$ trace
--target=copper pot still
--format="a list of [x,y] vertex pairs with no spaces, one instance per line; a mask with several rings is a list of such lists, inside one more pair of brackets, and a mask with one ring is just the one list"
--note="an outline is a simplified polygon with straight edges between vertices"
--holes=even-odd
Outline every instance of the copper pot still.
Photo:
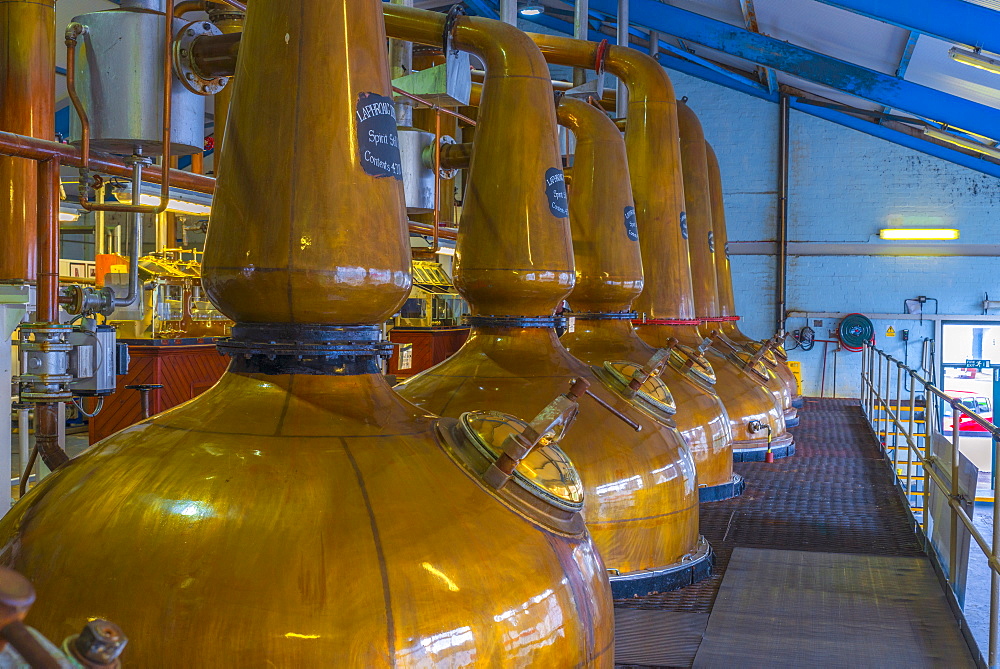
[[[51,638],[64,638],[84,619],[113,618],[131,638],[123,662],[140,667],[249,666],[612,666],[613,616],[605,569],[581,520],[582,488],[575,469],[556,446],[533,451],[499,492],[482,478],[499,441],[523,424],[510,416],[460,413],[460,420],[441,420],[397,396],[379,373],[377,358],[387,353],[377,326],[399,308],[410,288],[409,251],[401,185],[394,168],[395,119],[389,84],[382,3],[375,0],[255,0],[247,14],[205,260],[205,284],[217,306],[238,324],[223,348],[233,359],[221,382],[198,398],[105,439],[39,484],[0,521],[0,559],[32,579],[45,606],[33,609],[27,621]],[[462,18],[460,30],[488,41],[491,22]],[[435,14],[415,14],[442,35]]]

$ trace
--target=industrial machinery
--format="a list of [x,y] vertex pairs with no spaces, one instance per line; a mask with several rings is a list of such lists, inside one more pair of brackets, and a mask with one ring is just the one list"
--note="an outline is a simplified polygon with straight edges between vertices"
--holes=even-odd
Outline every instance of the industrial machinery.
[[[729,345],[719,331],[716,319],[720,318],[716,263],[716,245],[713,227],[711,197],[705,142],[700,120],[684,99],[677,104],[687,221],[689,232],[688,243],[695,309],[704,331],[711,341],[711,356],[743,372],[737,377],[748,393],[755,387],[761,387],[772,395],[772,401],[782,413],[786,428],[789,420],[797,422],[797,412],[791,405],[791,394],[783,383],[760,359],[766,349],[755,355]],[[763,421],[764,414],[770,407],[765,404],[754,405],[747,394],[744,409],[751,412],[755,409],[762,413],[756,417]]]
[[[558,105],[558,121],[574,133],[576,144],[572,169],[574,177],[570,191],[570,214],[577,281],[569,300],[576,325],[560,339],[574,356],[592,365],[598,377],[632,397],[635,404],[660,421],[677,426],[684,437],[697,468],[700,501],[715,501],[742,493],[743,479],[733,473],[732,439],[726,410],[715,393],[670,366],[671,348],[655,349],[644,343],[633,330],[631,303],[643,290],[643,278],[635,214],[624,142],[618,129],[603,111],[584,101],[564,96]],[[616,48],[607,56],[614,61],[622,55]],[[623,56],[634,58],[633,52]]]
[[[31,577],[40,594],[60,607],[31,613],[29,622],[57,639],[77,617],[112,616],[133,637],[122,661],[137,666],[473,666],[612,666],[613,616],[605,570],[582,521],[582,483],[558,444],[578,409],[586,384],[561,383],[520,420],[508,414],[460,409],[457,419],[438,419],[394,394],[377,365],[388,352],[379,328],[405,301],[412,280],[380,3],[351,0],[255,0],[248,16],[239,61],[253,64],[237,76],[204,261],[203,284],[213,303],[237,324],[220,348],[233,359],[219,384],[193,400],[107,438],[37,486],[0,521],[0,559]],[[461,18],[454,23],[456,41],[486,44],[509,29],[486,20]],[[444,16],[410,9],[411,21],[440,40]],[[580,419],[598,410],[584,405]],[[665,462],[664,478],[677,475]]]
[[[798,393],[796,379],[787,363],[787,357],[778,336],[766,341],[756,341],[742,333],[738,325],[739,317],[736,313],[735,300],[728,249],[728,238],[721,175],[718,159],[711,145],[705,142],[712,207],[712,215],[715,249],[715,260],[718,289],[719,318],[716,322],[725,340],[743,347],[752,355],[761,355],[761,360],[772,369],[784,384],[790,397],[792,407],[799,409],[803,407],[803,399]],[[794,426],[788,423],[786,413],[786,426]]]
[[[470,304],[472,333],[462,349],[449,359],[401,384],[401,395],[426,410],[456,417],[462,410],[495,408],[516,414],[529,414],[576,378],[589,380],[592,394],[566,449],[580,472],[586,491],[584,517],[611,573],[612,591],[619,597],[676,587],[709,573],[711,550],[698,534],[698,500],[694,462],[679,433],[636,406],[633,400],[603,383],[589,366],[572,357],[557,340],[554,310],[571,290],[575,280],[565,184],[557,143],[557,127],[550,76],[544,58],[528,36],[510,26],[493,24],[488,37],[473,28],[483,24],[483,19],[450,19],[387,3],[384,8],[389,36],[441,47],[468,50],[485,62],[487,72],[478,112],[456,254],[455,285]],[[597,401],[610,407],[617,416],[598,407]]]
[[[141,297],[132,305],[118,308],[108,316],[109,323],[115,325],[120,337],[131,340],[146,339],[151,340],[220,337],[228,335],[232,322],[213,305],[206,295],[202,286],[200,251],[168,248],[139,259],[140,281],[143,287]],[[118,292],[127,290],[128,273],[112,271],[104,276],[104,284]]]

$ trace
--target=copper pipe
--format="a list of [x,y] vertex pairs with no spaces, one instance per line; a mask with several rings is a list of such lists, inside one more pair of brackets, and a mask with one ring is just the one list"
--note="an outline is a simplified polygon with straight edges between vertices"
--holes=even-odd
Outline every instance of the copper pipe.
[[174,11],[175,15],[179,17],[185,14],[200,11],[206,11],[206,4],[204,0],[184,0],[175,6]]
[[231,77],[235,75],[239,48],[242,38],[242,27],[237,30],[219,35],[207,35],[194,40],[191,46],[191,55],[193,63],[199,73],[206,77]]
[[433,165],[434,173],[434,188],[433,229],[433,253],[437,254],[441,250],[439,238],[440,218],[441,206],[440,208],[441,156],[441,109],[435,109],[435,124],[434,157]]
[[[538,316],[551,315],[556,305],[572,290],[573,266],[570,232],[546,196],[546,189],[562,178],[550,75],[546,63],[524,33],[509,25],[477,17],[462,16],[453,22],[451,40],[455,47],[483,58],[489,73],[479,111],[475,144],[457,248],[455,282],[475,314]],[[441,47],[447,21],[446,15],[384,3],[383,10],[388,37]],[[522,123],[518,116],[519,109],[532,109],[532,123]],[[531,146],[530,152],[511,151],[516,146]],[[489,173],[489,178],[474,178],[478,172]],[[519,101],[516,109],[509,103],[512,99]]]
[[236,0],[215,0],[215,2],[225,4],[237,10],[245,13],[247,10],[247,6],[245,2],[240,2]]
[[59,236],[58,201],[60,182],[59,178],[60,162],[57,157],[38,163],[37,204],[38,269],[36,318],[37,322],[58,323]]
[[[23,158],[34,161],[45,161],[57,157],[62,164],[75,167],[82,166],[81,151],[70,145],[0,131],[0,155]],[[170,178],[174,185],[196,192],[207,194],[214,193],[216,180],[212,177],[176,170],[170,170]],[[90,156],[90,163],[93,168],[109,175],[130,178],[133,170],[113,155],[93,151]],[[149,166],[144,169],[144,179],[153,183],[162,183],[162,168],[155,166]],[[409,229],[413,234],[428,235],[433,234],[430,226],[410,222]],[[442,227],[440,231],[440,237],[446,239],[457,239],[457,228]]]
[[[37,214],[38,261],[36,321],[46,323],[58,323],[59,238],[58,203],[60,181],[59,176],[60,162],[57,157],[37,164],[38,175],[37,184]],[[43,462],[53,471],[68,461],[68,457],[59,444],[58,436],[59,420],[57,402],[44,402],[36,405],[36,445]]]
[[[608,47],[604,62],[607,72],[626,81],[630,87],[628,123],[625,138],[644,267],[646,275],[658,277],[656,281],[650,281],[633,306],[636,310],[654,319],[696,319],[688,259],[670,253],[670,249],[687,249],[679,218],[684,210],[684,199],[674,92],[669,76],[655,59],[634,49],[613,45]],[[599,54],[599,43],[548,35],[530,34],[550,63],[593,69]],[[667,175],[666,188],[663,175]]]
[[[221,153],[224,142],[232,97],[236,82],[231,76],[228,84],[214,96],[214,115],[215,165],[219,165],[221,161]],[[224,37],[235,36],[229,39],[241,39],[245,21],[245,15],[231,10],[228,11],[221,9],[222,5],[215,3],[211,3],[209,9],[209,18],[218,29],[224,33]],[[233,75],[235,75],[239,41],[228,49]]]
[[462,169],[467,169],[471,160],[472,143],[462,143],[460,144],[446,144],[440,147],[440,167],[445,170]]
[[[55,99],[55,0],[0,2],[0,122],[0,129],[47,139],[54,137]],[[12,158],[1,158],[0,163],[0,247],[0,281],[35,280],[36,230],[35,194],[37,171],[34,165]]]
[[[0,131],[0,155],[11,156],[37,161],[44,161],[57,157],[63,165],[79,167],[83,165],[82,151],[70,145],[7,132]],[[177,170],[170,170],[170,180],[175,186],[210,195],[215,190],[215,178]],[[133,170],[117,157],[99,152],[91,152],[89,159],[90,166],[96,171],[115,176],[130,178]],[[161,183],[163,176],[163,168],[155,166],[147,166],[143,173],[147,180],[154,183]]]
[[[76,90],[75,71],[75,53],[79,37],[87,32],[85,27],[73,22],[66,28],[65,41],[67,49],[67,87],[73,106],[81,121],[81,176],[87,178],[90,167],[90,124],[89,117]],[[171,128],[173,73],[173,59],[172,52],[174,36],[173,28],[174,12],[173,0],[167,0],[166,5],[164,42],[164,58],[163,75],[164,79],[162,117],[162,156],[161,165],[169,167],[171,160]],[[133,201],[131,205],[115,204],[91,204],[86,197],[85,179],[82,180],[79,196],[79,205],[87,211],[109,211],[142,214],[161,214],[167,209],[169,198],[170,170],[166,169],[161,183],[160,202],[157,206],[137,205],[141,193],[133,193]]]

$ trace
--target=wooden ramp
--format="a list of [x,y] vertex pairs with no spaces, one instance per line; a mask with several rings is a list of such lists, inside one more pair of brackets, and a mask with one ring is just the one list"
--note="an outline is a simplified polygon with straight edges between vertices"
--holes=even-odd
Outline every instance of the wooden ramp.
[[797,667],[945,667],[956,669],[976,666],[929,561],[924,557],[911,557],[745,548],[735,548],[709,619],[707,628],[693,665],[706,668]]

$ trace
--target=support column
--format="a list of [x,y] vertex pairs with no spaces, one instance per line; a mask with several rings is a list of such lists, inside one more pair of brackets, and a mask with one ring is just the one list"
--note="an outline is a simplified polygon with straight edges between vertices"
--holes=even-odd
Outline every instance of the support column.
[[[0,130],[50,140],[54,138],[55,45],[55,0],[0,0]],[[25,159],[0,156],[0,243],[0,281],[34,280],[36,268],[35,196],[36,184],[36,165]]]

